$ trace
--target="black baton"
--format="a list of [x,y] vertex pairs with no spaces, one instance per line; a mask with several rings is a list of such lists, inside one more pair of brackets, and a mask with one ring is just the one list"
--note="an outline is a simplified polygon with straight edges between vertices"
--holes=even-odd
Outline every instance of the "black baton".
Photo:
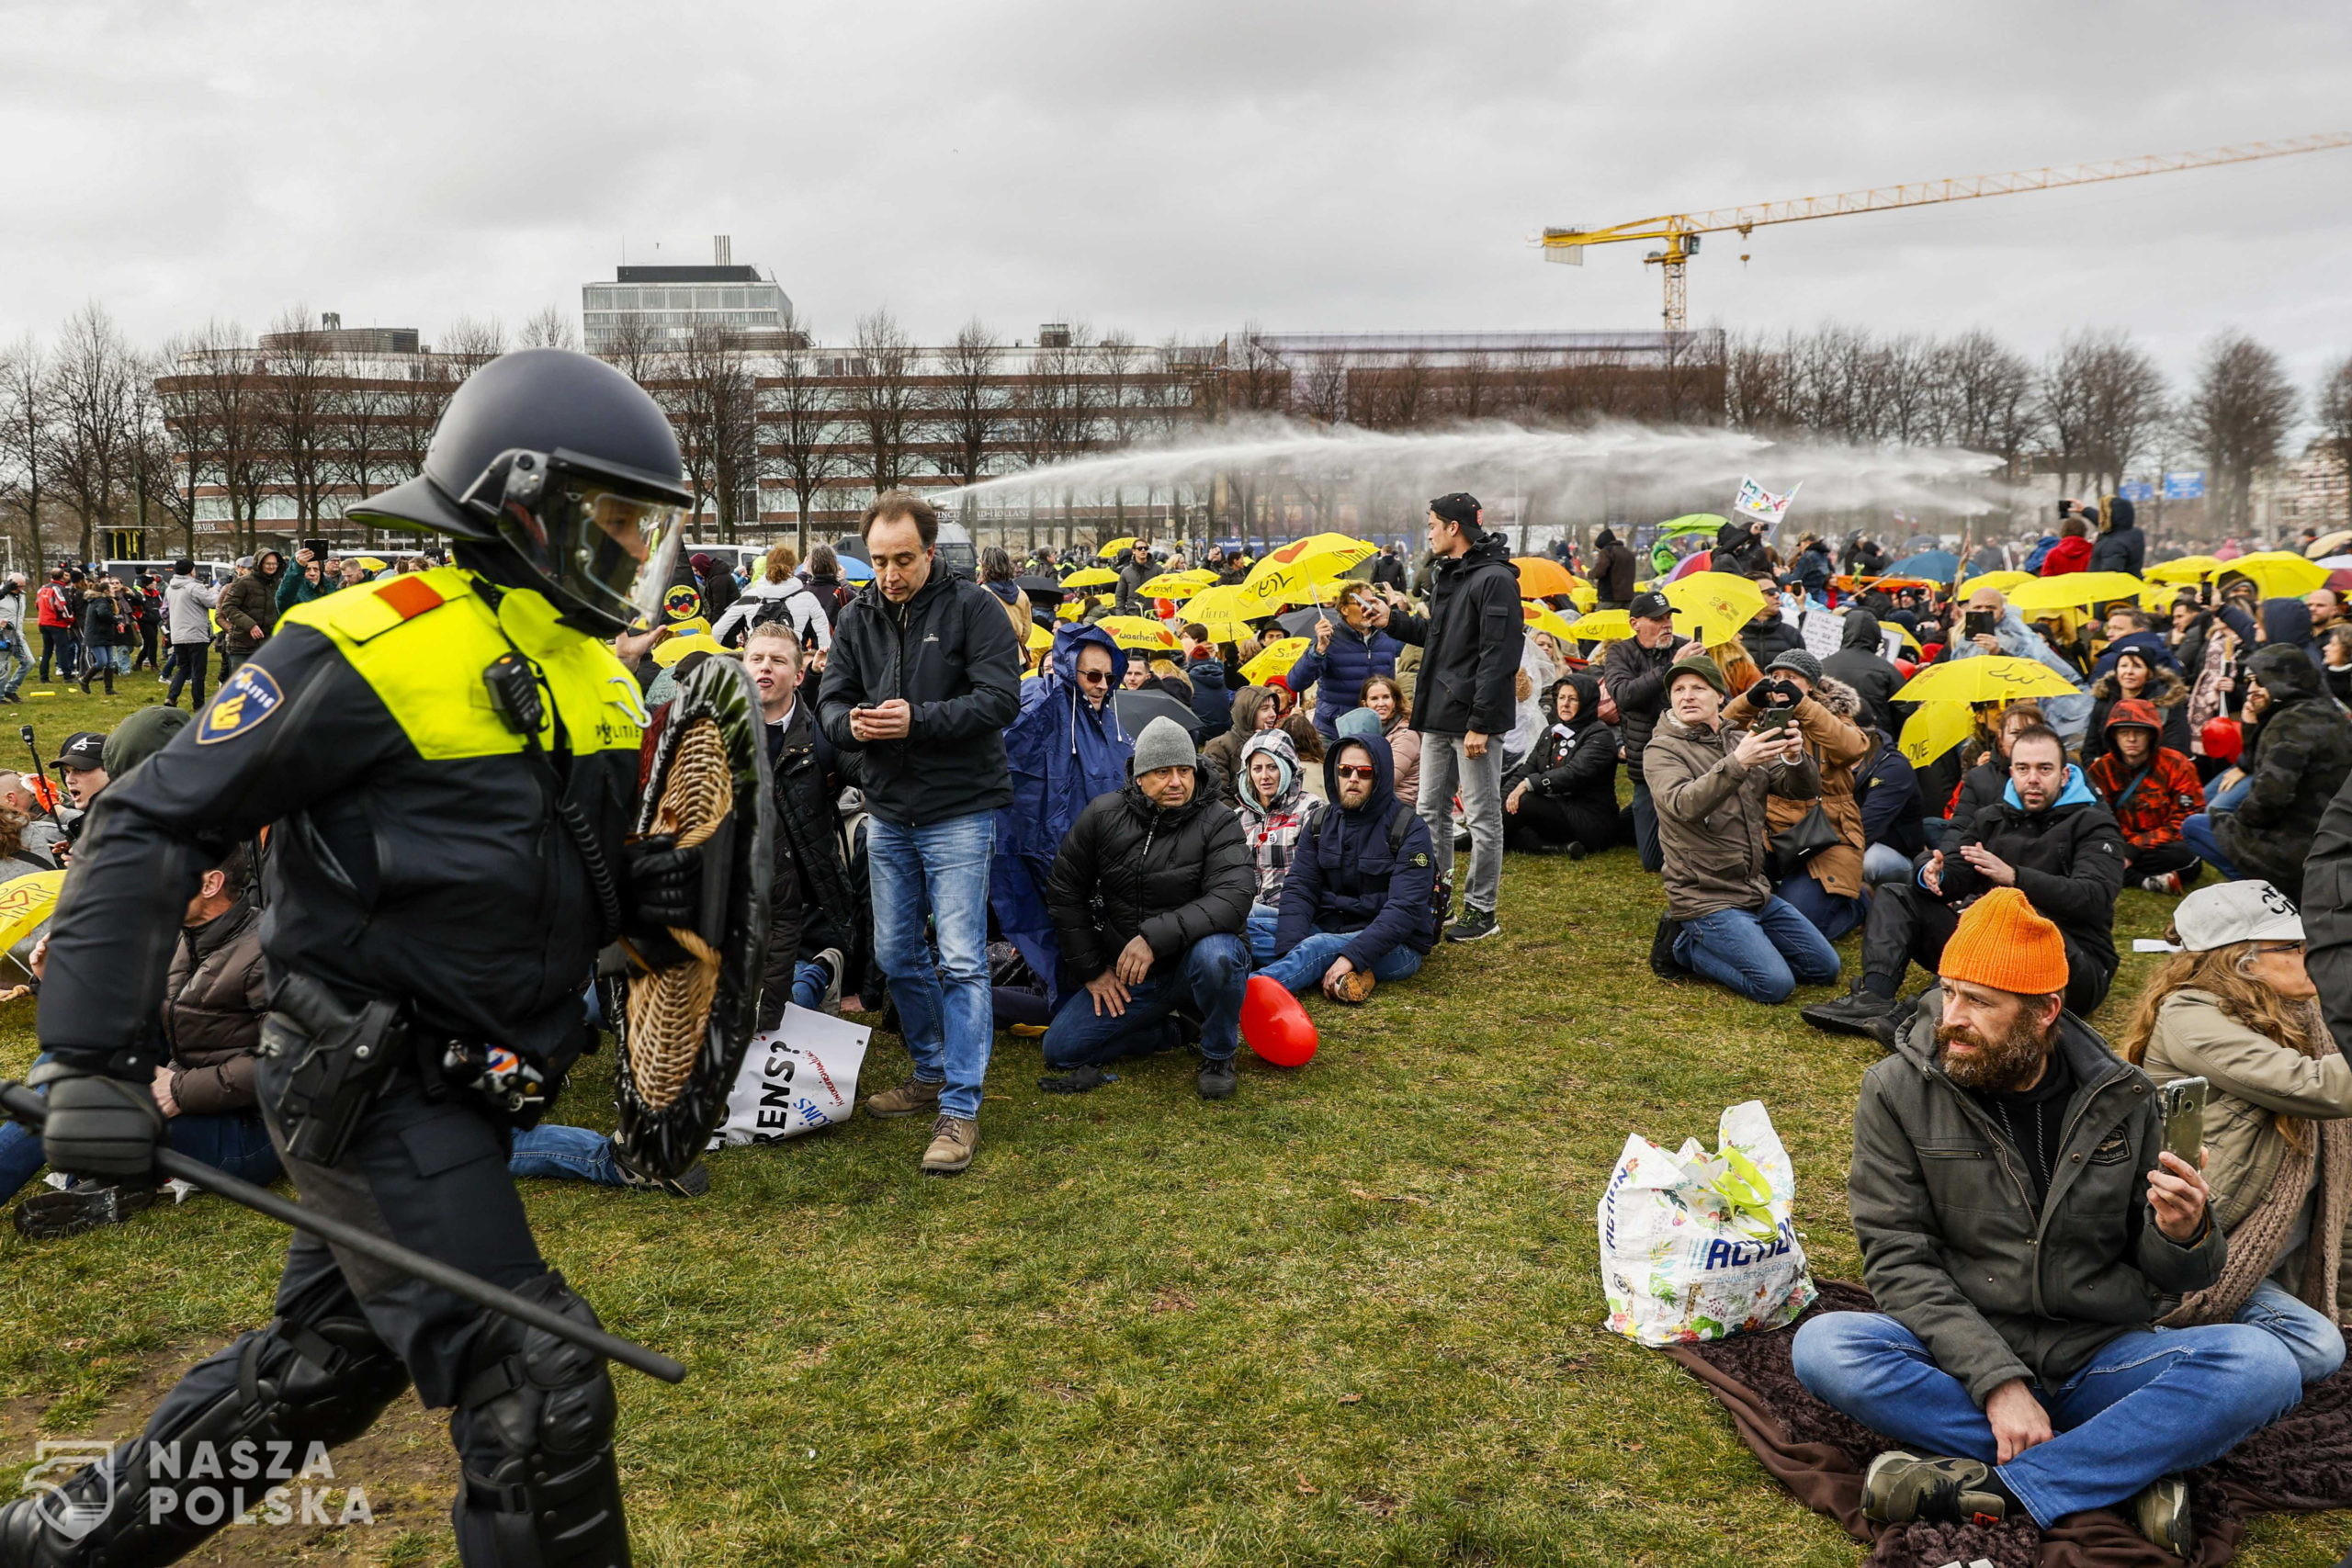
[[[317,1213],[167,1147],[158,1145],[155,1168],[163,1172],[314,1235],[334,1246],[356,1252],[483,1307],[528,1325],[667,1382],[682,1382],[687,1372],[682,1362],[589,1324],[582,1323],[447,1264],[341,1221]],[[38,1131],[46,1123],[44,1099],[14,1080],[0,1080],[0,1106],[10,1118]]]

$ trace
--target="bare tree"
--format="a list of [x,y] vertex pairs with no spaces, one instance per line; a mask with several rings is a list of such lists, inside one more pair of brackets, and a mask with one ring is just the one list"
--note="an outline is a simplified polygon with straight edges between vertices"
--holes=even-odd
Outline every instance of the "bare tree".
[[1001,388],[1002,344],[991,329],[976,318],[965,324],[944,350],[932,410],[944,446],[937,462],[941,471],[967,487],[978,481],[989,453],[1002,436],[1006,411]]
[[2256,473],[2277,463],[2296,413],[2298,396],[2277,353],[2243,333],[2233,331],[2220,334],[2206,346],[2196,387],[2181,412],[2187,434],[2211,470],[2210,491],[2219,503],[2219,525],[2227,532],[2244,532],[2251,520],[2251,490]]
[[2073,477],[2087,480],[2094,491],[2110,488],[2146,448],[2166,414],[2163,373],[2152,358],[2125,334],[2112,329],[2067,334],[2042,370],[2037,400],[2040,415],[2050,435],[2063,491]]
[[1261,329],[1253,321],[1242,327],[1237,343],[1228,344],[1227,380],[1230,387],[1226,401],[1230,410],[1245,413],[1278,412],[1289,406],[1292,377],[1287,365],[1261,342]]
[[733,542],[739,525],[758,518],[757,385],[740,331],[707,319],[696,322],[681,348],[670,356],[653,389],[677,431],[697,520],[707,506],[715,512],[723,541]]
[[579,336],[570,314],[558,305],[550,303],[536,312],[525,321],[518,333],[518,346],[577,350],[580,345]]
[[607,335],[598,355],[624,371],[632,379],[644,386],[656,372],[665,341],[661,329],[641,312],[622,313]]
[[508,344],[504,327],[495,317],[482,320],[462,315],[450,324],[440,345],[441,353],[451,364],[460,380],[506,350]]
[[155,448],[145,460],[148,466],[167,472],[168,485],[157,488],[157,498],[181,534],[183,553],[194,559],[198,555],[198,491],[201,470],[198,454],[213,445],[203,427],[200,401],[181,368],[187,340],[175,338],[166,342],[153,356],[148,379],[153,393],[153,421],[146,440]]
[[[402,411],[404,389],[384,378],[382,363],[369,355],[348,354],[340,356],[336,369],[337,415],[332,433],[331,455],[335,479],[360,499],[370,495],[393,476],[394,455],[398,443],[393,428]],[[376,544],[373,525],[367,530],[367,543]],[[347,504],[337,509],[347,513]]]
[[2352,526],[2352,355],[2346,355],[2324,371],[2314,393],[2312,412],[2319,428],[2317,446],[2331,457],[2346,480],[2346,524]]
[[1311,360],[1300,389],[1301,410],[1310,418],[1327,426],[1345,423],[1349,414],[1349,373],[1344,356],[1338,354],[1319,354]]
[[51,455],[56,417],[54,389],[49,355],[28,333],[0,355],[0,493],[20,527],[28,570],[38,567],[44,556],[41,528],[43,504],[50,492]]
[[854,395],[854,418],[863,428],[865,475],[876,494],[898,487],[911,471],[910,447],[921,400],[914,374],[915,345],[886,308],[860,317],[854,329],[852,387]]
[[387,380],[384,391],[385,419],[382,446],[388,467],[387,482],[399,482],[421,473],[433,434],[458,379],[458,367],[438,354],[421,354],[404,367],[405,374]]
[[841,436],[840,387],[804,333],[787,333],[785,347],[771,358],[760,381],[763,400],[761,418],[763,473],[781,479],[794,498],[797,520],[797,548],[804,560],[809,547],[811,513],[820,496],[842,477],[847,462]]
[[79,518],[81,559],[96,559],[99,532],[119,522],[119,509],[129,481],[134,436],[134,389],[141,367],[103,310],[91,302],[67,320],[55,361],[56,414],[53,466],[58,486]]
[[334,473],[336,379],[342,364],[331,338],[312,326],[309,308],[299,305],[281,314],[274,325],[263,368],[262,386],[267,436],[277,469],[293,497],[296,526],[315,523],[325,515],[324,497]]

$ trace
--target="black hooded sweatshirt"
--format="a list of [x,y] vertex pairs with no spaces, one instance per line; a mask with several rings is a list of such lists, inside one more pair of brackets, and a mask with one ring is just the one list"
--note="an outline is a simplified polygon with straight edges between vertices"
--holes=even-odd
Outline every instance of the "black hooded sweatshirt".
[[1422,732],[1461,737],[1474,730],[1493,737],[1506,736],[1517,724],[1514,687],[1524,634],[1517,576],[1502,536],[1487,533],[1458,558],[1439,558],[1433,569],[1430,613],[1426,617],[1399,611],[1391,613],[1385,629],[1400,641],[1422,646],[1425,650],[1416,686],[1412,728]]
[[1868,611],[1849,610],[1843,618],[1840,648],[1822,661],[1825,673],[1852,686],[1861,698],[1867,724],[1890,735],[1897,734],[1898,725],[1893,696],[1905,682],[1900,671],[1878,651],[1883,640],[1880,621]]

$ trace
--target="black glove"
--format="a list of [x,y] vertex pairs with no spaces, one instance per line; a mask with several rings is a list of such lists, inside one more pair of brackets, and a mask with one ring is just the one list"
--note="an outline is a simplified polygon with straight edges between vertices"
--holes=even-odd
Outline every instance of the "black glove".
[[629,841],[625,852],[629,897],[637,924],[661,930],[695,927],[701,913],[702,856],[698,849],[679,849],[673,835],[650,835]]
[[68,1175],[107,1180],[142,1179],[153,1177],[157,1151],[164,1134],[165,1120],[148,1086],[84,1072],[53,1062],[38,1066],[26,1081],[33,1087],[49,1086],[47,1116],[43,1134],[45,1156],[51,1167]]
[[1750,697],[1758,705],[1771,708],[1793,708],[1803,698],[1804,693],[1792,682],[1767,678],[1751,690]]

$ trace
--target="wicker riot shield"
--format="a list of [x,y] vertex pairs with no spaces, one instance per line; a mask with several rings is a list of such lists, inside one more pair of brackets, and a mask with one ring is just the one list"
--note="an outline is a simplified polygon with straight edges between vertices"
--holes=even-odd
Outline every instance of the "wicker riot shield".
[[671,928],[675,951],[646,955],[656,966],[632,969],[618,1020],[618,1142],[630,1159],[664,1178],[681,1173],[699,1157],[720,1116],[755,1026],[767,933],[775,819],[770,771],[755,687],[738,660],[715,657],[701,661],[680,683],[679,696],[666,707],[634,829],[640,834],[665,833],[704,852],[702,914],[693,928]]

